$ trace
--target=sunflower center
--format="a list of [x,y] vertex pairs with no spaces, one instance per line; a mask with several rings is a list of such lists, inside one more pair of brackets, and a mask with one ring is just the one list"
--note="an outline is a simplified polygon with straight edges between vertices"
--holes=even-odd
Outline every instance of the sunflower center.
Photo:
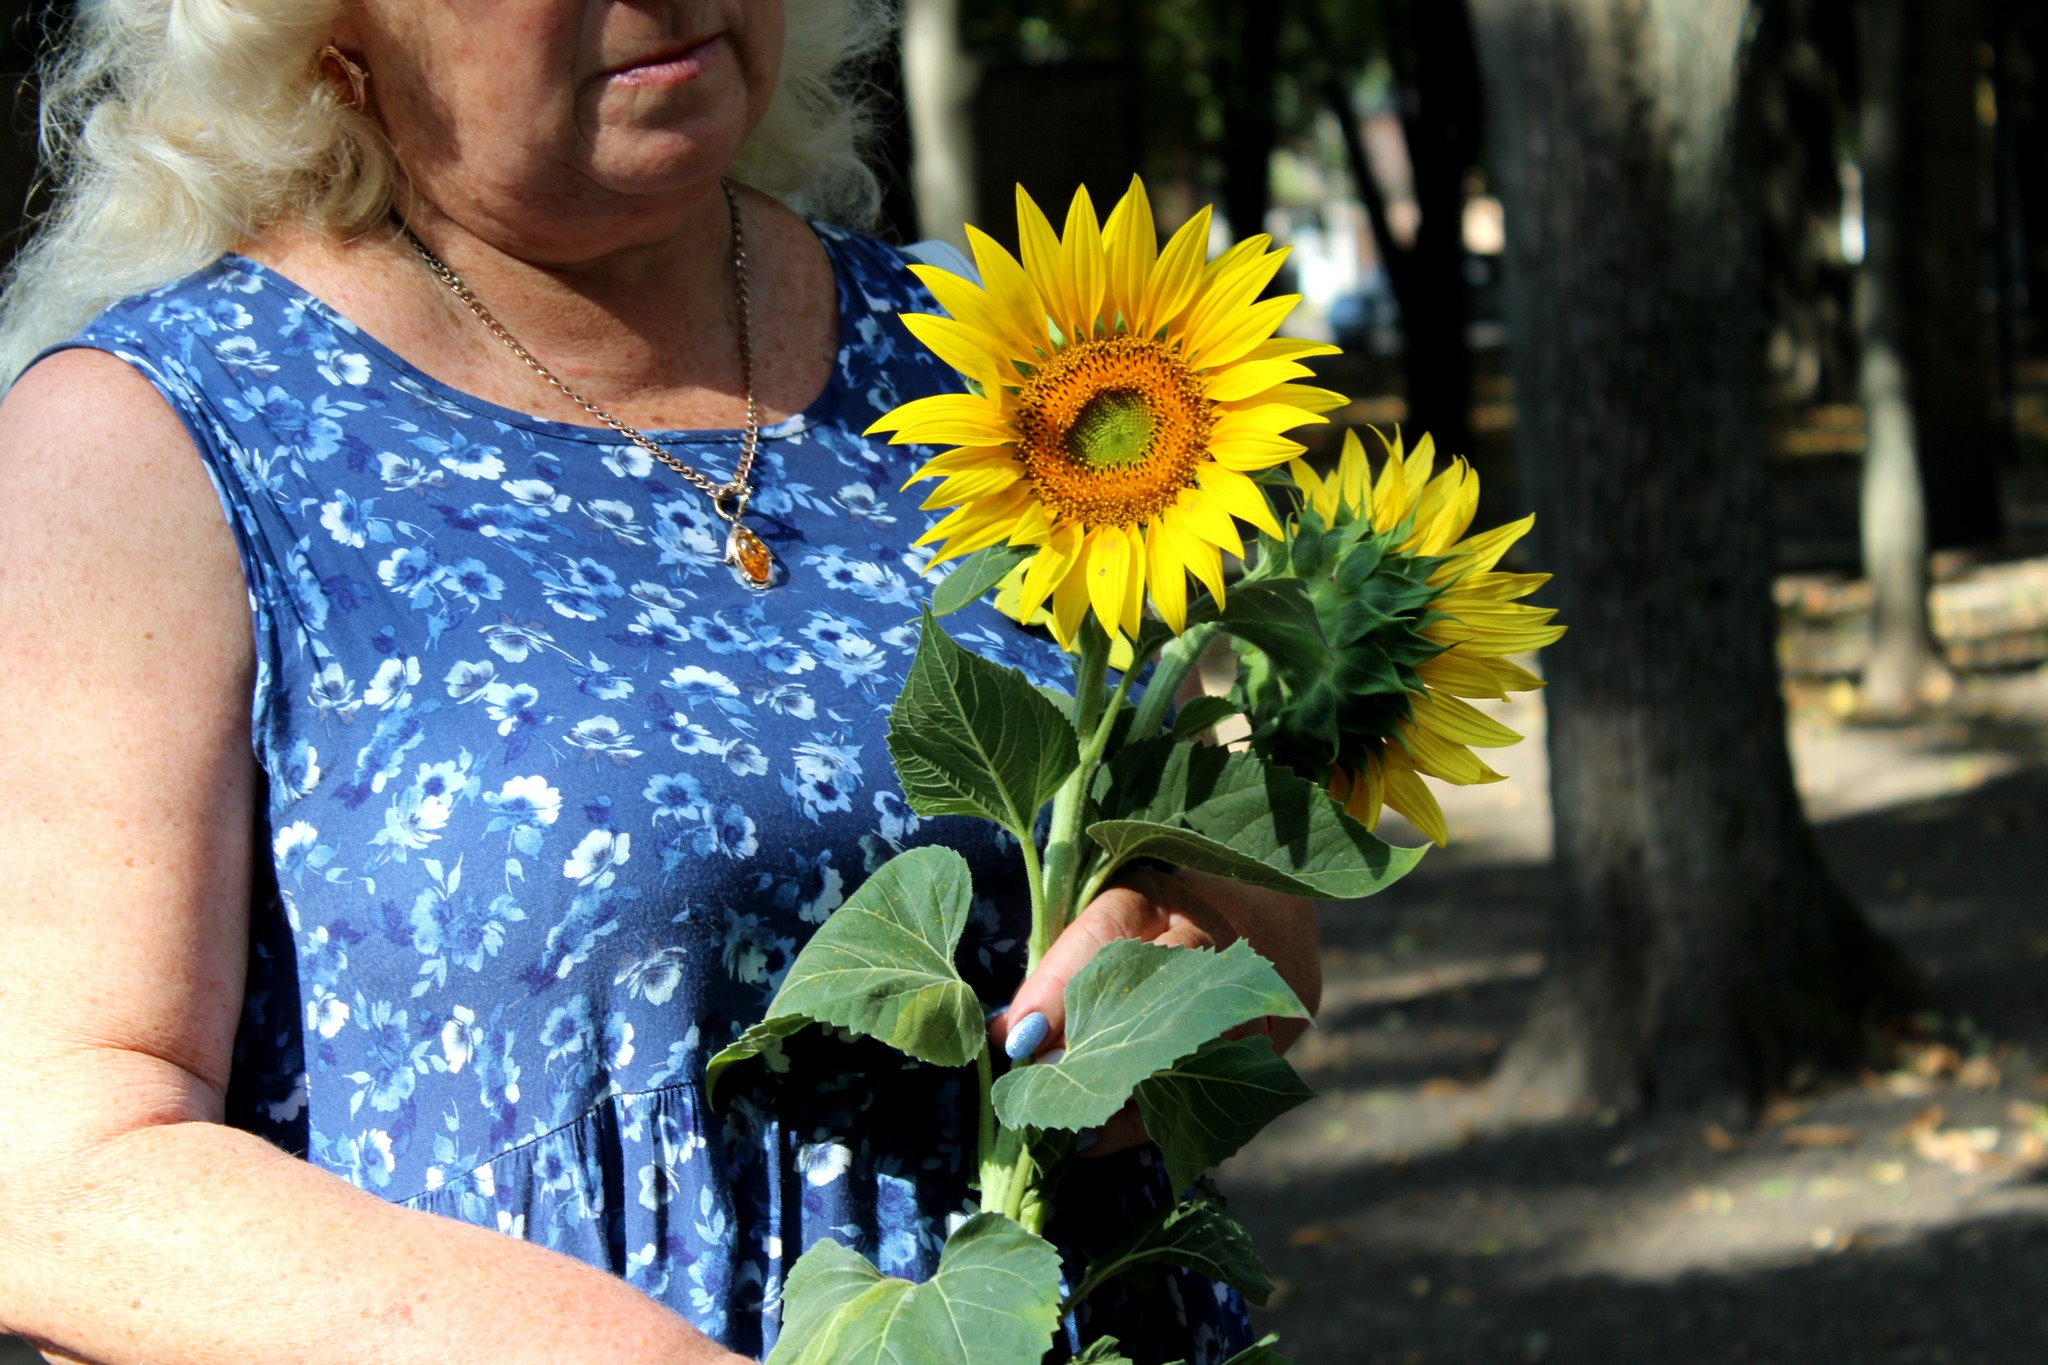
[[1101,392],[1086,402],[1065,436],[1068,453],[1081,464],[1098,467],[1126,466],[1143,460],[1148,453],[1156,421],[1143,393],[1131,390]]
[[1209,457],[1207,446],[1215,415],[1198,376],[1181,361],[1175,347],[1152,339],[1122,335],[1091,339],[1066,346],[1040,368],[1018,395],[1019,453],[1036,492],[1055,521],[1076,520],[1088,526],[1138,526],[1172,506]]

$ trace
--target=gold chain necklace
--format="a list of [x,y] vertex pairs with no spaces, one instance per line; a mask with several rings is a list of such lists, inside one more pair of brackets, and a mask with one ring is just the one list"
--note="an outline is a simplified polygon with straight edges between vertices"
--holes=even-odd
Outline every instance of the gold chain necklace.
[[707,496],[715,513],[729,525],[723,561],[744,586],[763,591],[776,583],[780,569],[767,544],[742,522],[752,491],[750,477],[759,442],[760,423],[753,382],[747,269],[743,225],[738,199],[730,183],[722,180],[731,225],[739,353],[747,412],[740,458],[732,476],[721,484],[681,461],[656,442],[572,389],[528,351],[492,314],[461,277],[406,226],[404,233],[427,268],[531,371],[599,421],[639,447]]

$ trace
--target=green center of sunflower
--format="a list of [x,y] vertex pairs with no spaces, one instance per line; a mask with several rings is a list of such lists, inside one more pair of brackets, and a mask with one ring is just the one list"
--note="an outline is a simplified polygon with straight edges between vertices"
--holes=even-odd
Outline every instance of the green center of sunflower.
[[1156,418],[1144,395],[1134,389],[1100,391],[1086,402],[1067,431],[1063,441],[1072,459],[1091,468],[1121,468],[1141,462],[1149,455]]

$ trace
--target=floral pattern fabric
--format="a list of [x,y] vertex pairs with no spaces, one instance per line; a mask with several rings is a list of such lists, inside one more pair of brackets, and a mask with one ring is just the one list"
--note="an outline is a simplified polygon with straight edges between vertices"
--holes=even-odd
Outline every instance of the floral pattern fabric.
[[[704,1061],[762,1013],[801,943],[885,857],[910,845],[944,842],[968,856],[979,892],[967,942],[970,978],[987,1001],[1005,1000],[1018,979],[1028,918],[1014,850],[980,821],[919,819],[894,788],[884,734],[934,581],[913,542],[929,520],[899,488],[919,456],[859,435],[882,411],[959,383],[895,318],[935,306],[892,247],[820,227],[838,284],[841,347],[827,388],[805,412],[763,430],[752,511],[789,580],[757,595],[722,566],[723,528],[699,494],[611,432],[528,417],[442,386],[281,276],[239,255],[108,310],[71,343],[115,353],[149,378],[186,423],[227,513],[247,576],[257,661],[251,742],[267,784],[247,986],[229,1099],[233,1120],[382,1198],[533,1240],[619,1274],[735,1350],[759,1356],[774,1343],[785,1269],[822,1236],[855,1246],[889,1275],[928,1278],[950,1223],[971,1206],[975,1100],[968,1075],[923,1068],[879,1047],[804,1035],[789,1048],[786,1075],[733,1077],[712,1108],[701,1089]],[[1114,1332],[1139,1359],[1218,1361],[1250,1340],[1237,1295],[1190,1273],[1090,1305],[1086,1333]],[[1109,1242],[1168,1193],[1157,1162],[1146,1152],[1078,1164],[1056,1237],[1079,1247]],[[1053,646],[980,605],[948,619],[960,642],[1051,686],[1069,673]],[[721,473],[737,461],[738,432],[654,433],[688,462]]]

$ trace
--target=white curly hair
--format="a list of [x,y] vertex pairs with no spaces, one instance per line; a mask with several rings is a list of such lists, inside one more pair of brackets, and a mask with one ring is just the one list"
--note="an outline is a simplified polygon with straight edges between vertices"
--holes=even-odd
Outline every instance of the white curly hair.
[[[10,267],[0,298],[0,392],[45,348],[72,335],[106,305],[195,271],[272,224],[296,221],[342,237],[372,226],[389,215],[401,172],[373,121],[349,109],[317,63],[342,0],[81,0],[76,18],[49,46],[40,65],[42,179],[52,204]],[[850,68],[886,39],[891,25],[883,0],[786,0],[787,20],[782,72],[773,101],[729,173],[806,214],[860,228],[874,221],[879,187],[862,154],[873,124]]]

